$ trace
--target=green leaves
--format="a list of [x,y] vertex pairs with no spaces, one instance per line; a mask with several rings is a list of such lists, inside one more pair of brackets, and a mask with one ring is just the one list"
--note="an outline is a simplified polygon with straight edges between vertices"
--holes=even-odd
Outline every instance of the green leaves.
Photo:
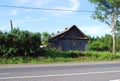
[[99,21],[103,22],[108,25],[111,29],[112,30],[113,44],[113,53],[116,53],[116,39],[115,41],[116,37],[115,39],[116,35],[116,29],[120,28],[119,27],[117,23],[117,20],[119,23],[120,19],[119,20],[120,12],[120,0],[89,0],[91,3],[97,5],[95,9],[95,11],[93,15],[92,15],[94,19],[98,19]]
[[48,41],[51,36],[49,33],[45,32],[44,31],[41,35],[42,43],[44,45],[48,45]]
[[21,31],[17,28],[18,29],[14,29],[9,32],[5,32],[5,33],[1,31],[0,34],[0,41],[1,39],[0,44],[0,56],[6,57],[10,57],[23,56],[33,56],[35,57],[39,55],[40,47],[39,49],[41,42],[41,34],[39,33],[34,33],[27,31]]
[[90,37],[89,40],[89,44],[88,47],[89,45],[89,50],[96,51],[111,51],[112,49],[112,36],[107,34],[103,37],[95,37],[97,38],[93,37]]
[[[107,25],[109,23],[111,23],[112,12],[113,13],[115,13],[115,15],[120,15],[120,0],[89,0],[92,4],[96,4],[98,6],[96,6],[94,14],[93,13],[93,18],[96,19],[97,19],[106,23],[107,21]],[[111,24],[109,24],[109,25],[110,25]]]

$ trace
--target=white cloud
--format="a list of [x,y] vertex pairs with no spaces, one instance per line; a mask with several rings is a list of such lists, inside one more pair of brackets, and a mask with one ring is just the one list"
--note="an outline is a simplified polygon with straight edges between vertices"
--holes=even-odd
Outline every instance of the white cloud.
[[10,30],[10,26],[6,25],[8,26],[0,26],[0,30],[2,31],[6,31],[5,32]]
[[42,5],[50,2],[50,0],[16,0],[17,5],[22,5],[29,6],[38,7]]
[[[57,8],[65,10],[74,10],[78,10],[78,9],[80,5],[80,4],[79,0],[69,0],[69,3],[67,3],[72,5],[70,7],[66,7],[69,5],[62,6],[58,6]],[[72,12],[73,12],[74,11],[72,11]]]
[[84,31],[85,34],[93,36],[102,36],[106,34],[110,34],[111,32],[111,30],[108,26],[104,25],[91,25],[89,26],[85,26],[80,30]]
[[17,10],[12,10],[10,13],[10,15],[16,15],[17,14]]
[[18,0],[16,1],[18,5],[21,5],[26,4],[30,2],[30,0]]
[[[40,8],[38,7],[42,8],[43,5],[49,5],[49,3],[53,1],[49,0],[16,0],[15,3],[15,5],[19,6],[28,7],[33,7]],[[31,9],[26,9],[25,12],[29,12],[33,10]],[[44,8],[44,7],[43,6],[43,8]]]
[[77,10],[78,9],[80,5],[79,0],[70,0],[70,1],[73,5],[71,8],[71,10]]
[[[16,0],[16,5],[21,6],[34,7],[47,8],[54,9],[69,10],[78,10],[78,9],[80,5],[80,1],[78,0],[66,0],[63,2],[62,2],[58,0]],[[60,11],[54,12],[49,11],[49,13],[56,15],[59,15],[57,16],[62,15],[69,14],[75,12],[73,11],[65,11],[67,12],[63,11],[65,12]],[[29,9],[27,10],[25,11],[28,12],[32,11],[33,10]],[[64,4],[61,4],[62,3]]]
[[62,12],[64,11],[58,11],[56,14],[55,12],[56,16],[68,14],[72,13],[78,10],[80,6],[80,4],[79,0],[67,0],[70,2],[66,3],[70,5],[71,6],[66,5],[62,6],[64,5],[58,6],[56,6],[55,9],[67,10],[71,10],[72,11],[68,11],[64,12],[66,11]]
[[30,22],[28,23],[34,22],[45,21],[47,19],[43,18],[37,18],[25,17],[24,19],[20,19],[15,21],[15,23],[14,21],[15,25],[20,25],[26,23]]
[[32,18],[28,16],[24,18],[28,20]]
[[37,0],[33,2],[35,3],[34,4],[37,6],[41,6],[50,2],[50,0]]

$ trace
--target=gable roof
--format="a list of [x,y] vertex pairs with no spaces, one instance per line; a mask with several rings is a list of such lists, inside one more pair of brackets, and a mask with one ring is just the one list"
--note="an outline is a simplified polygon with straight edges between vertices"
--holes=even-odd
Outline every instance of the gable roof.
[[66,35],[64,34],[72,30],[73,29],[75,29],[83,36],[78,39],[88,39],[88,37],[75,25],[74,25],[69,28],[65,28],[65,30],[56,34],[50,38],[50,40],[58,37],[62,38]]

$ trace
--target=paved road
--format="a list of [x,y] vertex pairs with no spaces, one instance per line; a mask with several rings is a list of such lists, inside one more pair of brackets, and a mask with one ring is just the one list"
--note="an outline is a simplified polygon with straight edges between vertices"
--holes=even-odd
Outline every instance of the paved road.
[[35,65],[0,65],[0,81],[115,81],[113,80],[120,81],[120,80],[117,79],[120,79],[120,62],[103,62],[101,63],[77,63],[71,64],[51,64]]

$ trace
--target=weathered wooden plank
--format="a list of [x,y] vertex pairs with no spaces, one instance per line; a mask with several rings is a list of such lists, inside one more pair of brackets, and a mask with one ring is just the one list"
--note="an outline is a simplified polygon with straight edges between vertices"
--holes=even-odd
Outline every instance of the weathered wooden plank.
[[88,37],[81,31],[75,26],[72,26],[72,27],[66,30],[66,31],[59,34],[55,36],[49,40],[49,43],[53,44],[51,45],[62,51],[77,50],[82,51],[86,51],[88,48]]

